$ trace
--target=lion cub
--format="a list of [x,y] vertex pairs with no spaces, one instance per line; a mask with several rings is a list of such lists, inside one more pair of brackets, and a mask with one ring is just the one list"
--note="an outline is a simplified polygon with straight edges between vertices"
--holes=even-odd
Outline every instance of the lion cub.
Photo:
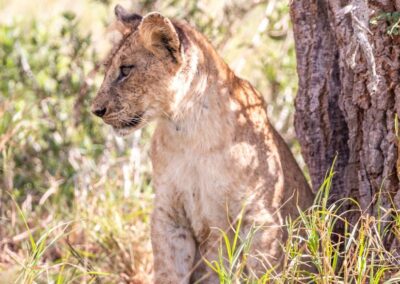
[[285,241],[284,219],[289,215],[295,218],[298,214],[298,207],[305,208],[312,204],[313,195],[302,173],[285,143],[268,121],[265,102],[262,97],[249,82],[237,77],[217,53],[205,37],[185,22],[171,20],[158,13],[150,13],[144,17],[126,12],[120,5],[115,10],[118,29],[122,36],[106,62],[106,71],[104,81],[92,105],[92,112],[112,126],[118,135],[126,135],[156,118],[158,122],[152,141],[151,159],[153,166],[153,181],[156,194],[151,226],[151,234],[154,256],[155,283],[193,283],[201,279],[201,283],[218,283],[218,277],[201,259],[217,260],[221,229],[231,236],[237,219],[243,209],[241,233],[244,238],[253,226],[259,228],[254,235],[246,270],[250,277],[258,277],[273,266],[279,269],[282,253],[280,244]]

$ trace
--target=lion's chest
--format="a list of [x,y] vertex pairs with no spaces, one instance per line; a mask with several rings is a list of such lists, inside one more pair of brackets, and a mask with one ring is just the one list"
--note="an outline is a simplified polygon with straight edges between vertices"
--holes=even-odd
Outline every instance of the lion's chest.
[[227,214],[229,195],[232,186],[235,182],[229,158],[224,151],[217,151],[206,155],[199,153],[194,149],[188,148],[177,151],[169,151],[168,148],[157,148],[152,156],[154,181],[157,198],[166,199],[170,201],[167,206],[175,207],[175,212],[180,212],[179,220],[186,219],[199,242],[205,239],[213,226],[214,227],[226,229],[229,223]]

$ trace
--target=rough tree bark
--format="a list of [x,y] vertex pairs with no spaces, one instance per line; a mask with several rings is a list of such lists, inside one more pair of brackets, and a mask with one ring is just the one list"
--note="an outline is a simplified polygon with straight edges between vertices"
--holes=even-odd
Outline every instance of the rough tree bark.
[[395,205],[400,209],[400,193],[397,167],[398,161],[398,139],[395,132],[395,113],[400,114],[400,37],[386,31],[396,23],[379,19],[376,24],[371,24],[371,19],[380,15],[392,15],[400,9],[400,0],[294,0],[291,4],[291,16],[294,30],[297,58],[297,68],[299,79],[299,88],[296,100],[295,129],[302,148],[302,153],[309,170],[314,190],[319,187],[336,154],[337,160],[335,167],[336,174],[331,193],[331,202],[347,196],[355,198],[366,213],[377,214],[376,195],[382,188],[382,206],[389,208]]

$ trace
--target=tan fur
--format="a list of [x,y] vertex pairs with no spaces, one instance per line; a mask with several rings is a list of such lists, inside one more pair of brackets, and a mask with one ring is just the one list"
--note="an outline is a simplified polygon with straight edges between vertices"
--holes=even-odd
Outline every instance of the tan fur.
[[[280,245],[285,239],[284,219],[288,216],[297,217],[299,208],[306,208],[312,203],[313,195],[302,173],[285,143],[269,123],[263,98],[248,82],[237,77],[218,55],[206,39],[186,23],[168,20],[159,14],[151,13],[139,23],[131,24],[131,31],[114,50],[108,60],[105,79],[93,104],[93,109],[107,107],[103,120],[114,127],[119,134],[125,135],[144,125],[150,120],[157,119],[158,125],[152,140],[151,158],[153,166],[153,182],[156,194],[151,226],[154,257],[155,283],[192,283],[205,276],[201,283],[218,283],[217,277],[202,261],[202,256],[211,261],[217,259],[220,233],[216,228],[224,229],[230,236],[240,211],[244,208],[242,235],[246,235],[252,226],[261,226],[255,235],[247,265],[248,274],[259,276],[273,265],[279,268],[282,253]],[[120,65],[136,65],[129,76],[121,82],[116,82]],[[127,127],[125,123],[138,114],[142,114],[142,121],[134,127]]]

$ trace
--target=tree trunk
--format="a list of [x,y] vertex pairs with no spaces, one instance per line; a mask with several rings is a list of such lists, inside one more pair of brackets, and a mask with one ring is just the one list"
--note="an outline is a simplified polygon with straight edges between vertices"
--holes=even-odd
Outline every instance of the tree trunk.
[[[331,203],[346,196],[356,199],[364,212],[377,215],[377,193],[382,192],[380,203],[381,207],[388,208],[395,206],[400,209],[400,193],[397,167],[398,161],[398,137],[395,132],[396,114],[400,114],[400,45],[399,28],[395,25],[400,16],[400,0],[377,0],[373,1],[359,0],[296,0],[291,3],[291,16],[294,30],[299,81],[299,88],[296,100],[295,129],[302,148],[302,153],[309,170],[314,191],[320,186],[336,155],[335,175],[331,192]],[[375,24],[370,21],[375,20]]]

